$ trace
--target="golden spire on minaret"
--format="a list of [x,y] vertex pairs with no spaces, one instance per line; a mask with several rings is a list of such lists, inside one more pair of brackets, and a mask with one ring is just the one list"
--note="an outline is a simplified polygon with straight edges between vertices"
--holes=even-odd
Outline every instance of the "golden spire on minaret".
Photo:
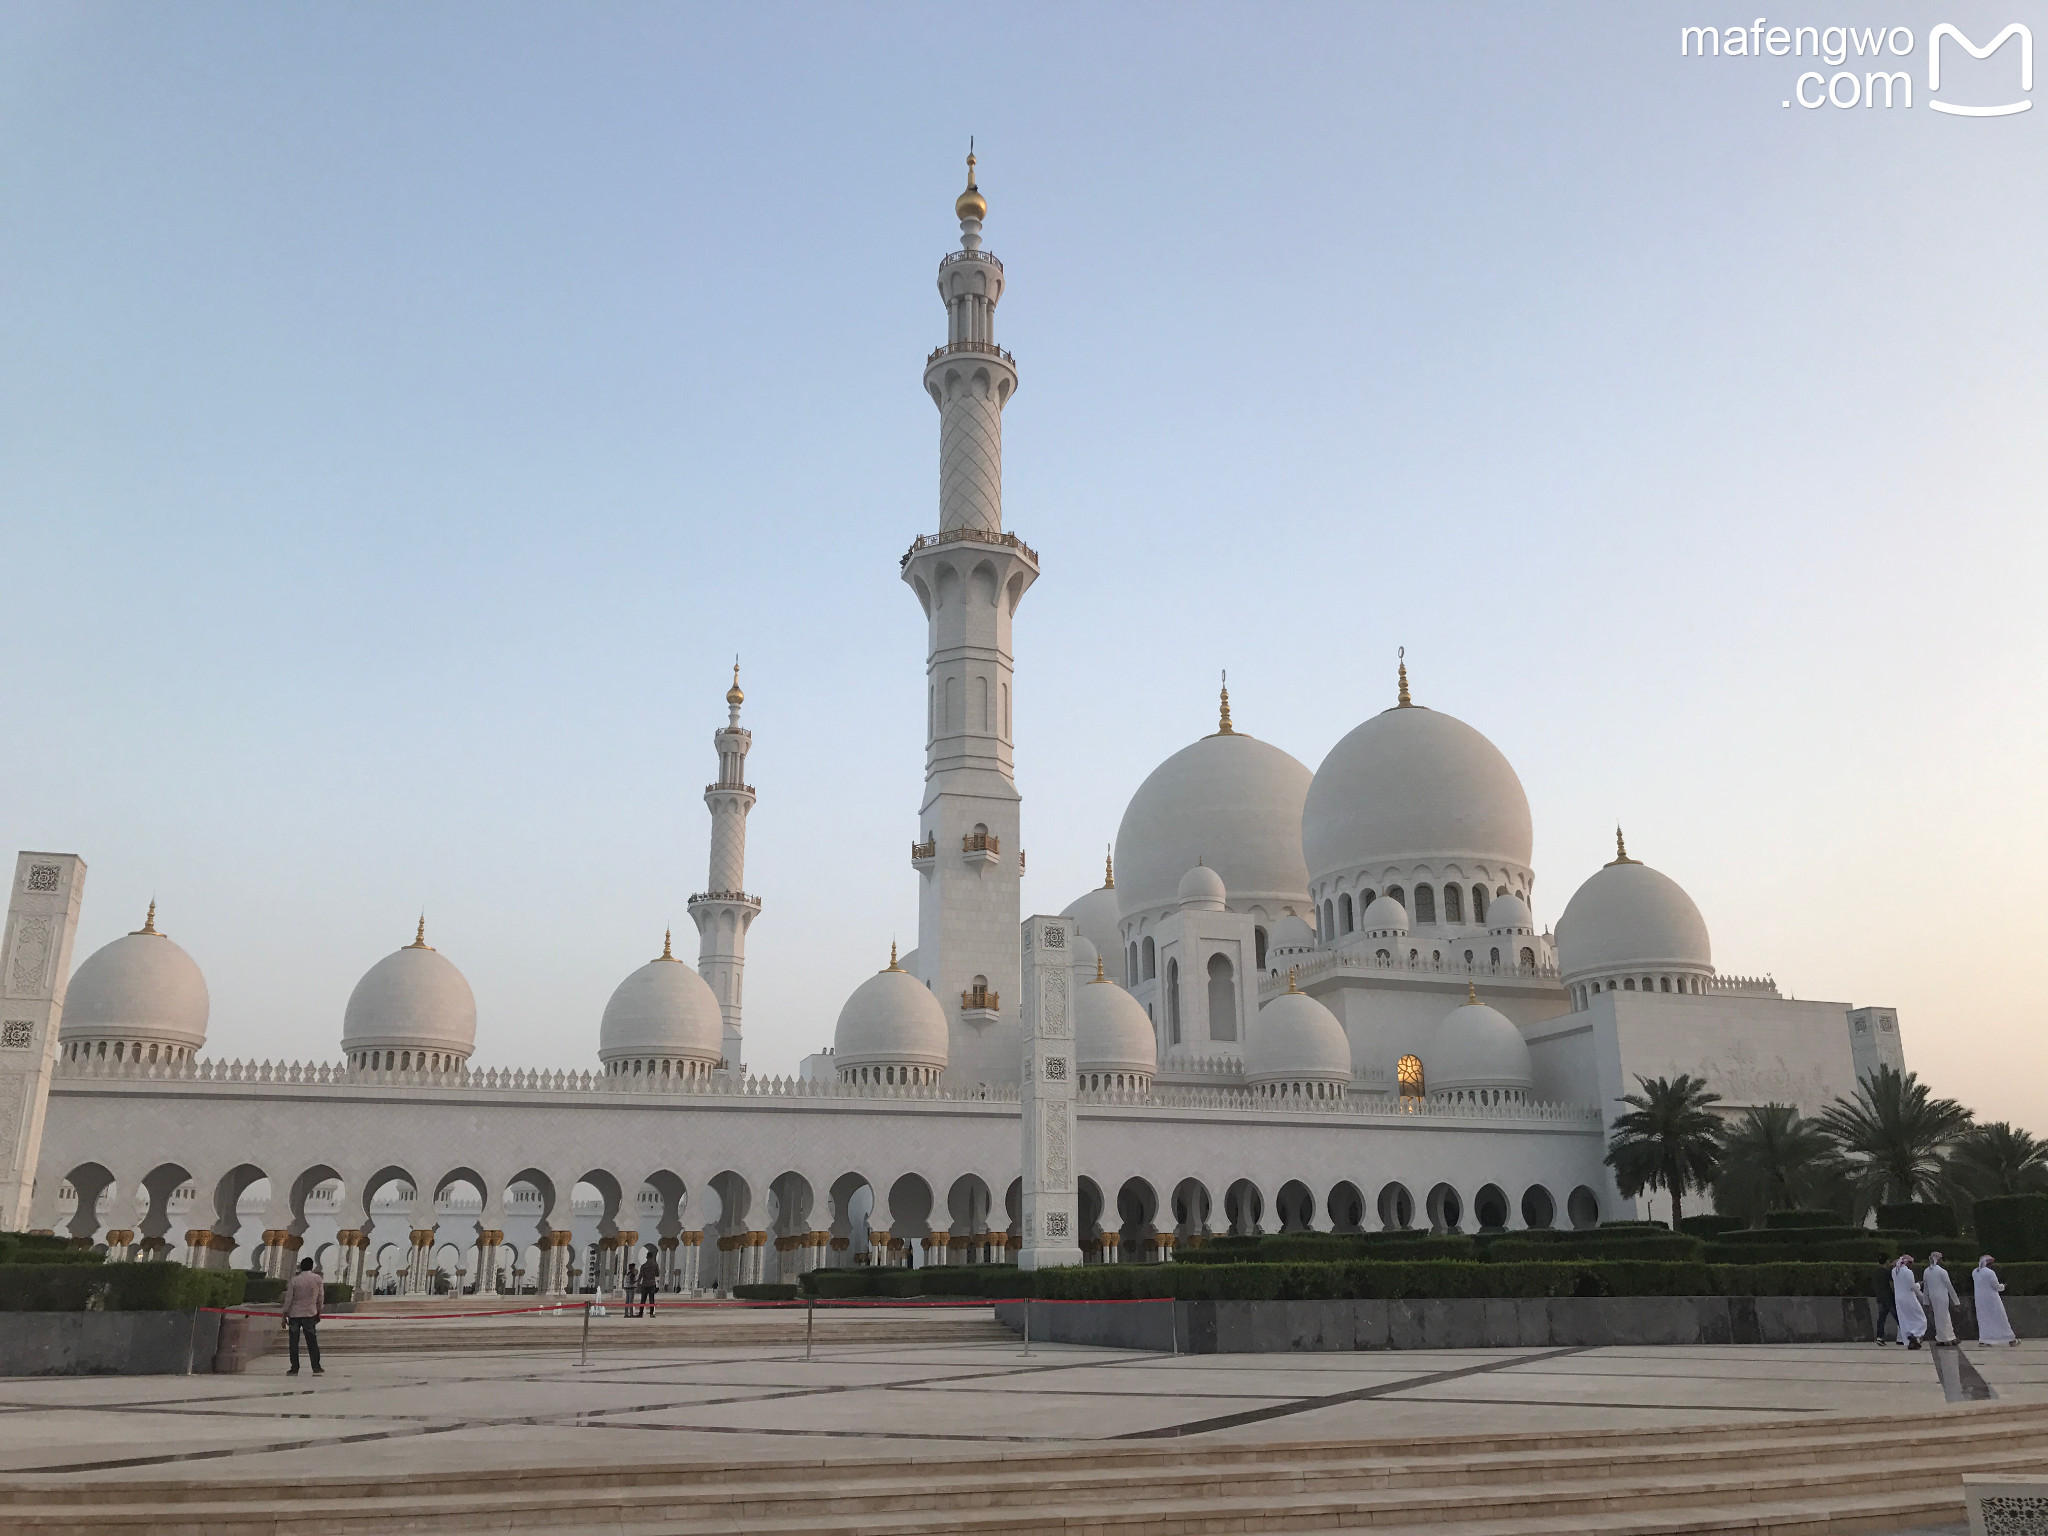
[[1413,707],[1405,665],[1405,647],[1400,647],[1399,652],[1397,707]]
[[155,927],[154,922],[156,903],[153,897],[149,903],[144,925],[131,936],[147,935],[152,936],[161,936]]
[[975,170],[977,162],[971,137],[967,164],[968,176],[966,188],[956,201],[956,217],[962,220],[973,219],[978,221],[985,219],[987,210],[986,200],[976,187]]
[[1227,680],[1227,669],[1222,674],[1222,685],[1220,693],[1220,707],[1218,735],[1228,735],[1235,734],[1231,718]]
[[744,695],[739,685],[739,659],[736,655],[733,667],[733,682],[726,695],[726,701],[729,705],[738,706],[744,702]]
[[431,950],[432,946],[427,944],[424,937],[424,917],[423,912],[419,918],[414,942],[406,947],[410,949]]
[[1627,854],[1621,826],[1617,825],[1616,832],[1616,839],[1617,857],[1609,863],[1609,867],[1626,864],[1635,864],[1640,863]]
[[1113,848],[1106,845],[1104,889],[1114,889],[1115,885],[1113,862]]

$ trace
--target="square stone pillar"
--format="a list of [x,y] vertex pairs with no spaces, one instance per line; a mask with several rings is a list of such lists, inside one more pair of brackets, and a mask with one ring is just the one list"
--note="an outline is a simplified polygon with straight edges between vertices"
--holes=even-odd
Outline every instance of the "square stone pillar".
[[[85,863],[75,855],[22,852],[18,856],[4,936],[0,941],[0,1230],[21,1232],[29,1227],[50,1081],[57,1059],[57,1040],[85,874]],[[49,1170],[50,1180],[61,1179],[64,1169]]]
[[1024,924],[1021,1018],[1025,1044],[1020,1085],[1022,1148],[1022,1245],[1017,1261],[1024,1270],[1080,1264],[1075,1136],[1075,1065],[1071,959],[1077,927],[1070,918],[1033,916]]

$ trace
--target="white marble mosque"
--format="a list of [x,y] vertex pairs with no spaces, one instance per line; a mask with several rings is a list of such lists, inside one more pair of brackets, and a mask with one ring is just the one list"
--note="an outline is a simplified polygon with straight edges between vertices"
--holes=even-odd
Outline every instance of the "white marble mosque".
[[[938,265],[948,329],[922,376],[940,417],[940,520],[900,560],[928,627],[926,773],[907,875],[920,890],[919,945],[851,988],[831,1041],[793,1079],[749,1076],[741,1063],[745,937],[764,905],[744,887],[750,735],[736,667],[716,750],[708,888],[689,903],[700,937],[695,969],[672,946],[624,979],[599,1014],[591,1071],[473,1068],[478,1022],[471,986],[426,928],[367,970],[342,1012],[337,1054],[324,1062],[222,1061],[205,1055],[209,994],[199,965],[149,915],[138,930],[89,955],[63,985],[82,872],[27,853],[16,871],[0,1081],[29,1226],[93,1238],[116,1255],[284,1271],[303,1251],[334,1277],[402,1293],[461,1288],[552,1294],[615,1282],[626,1261],[656,1260],[669,1289],[705,1291],[854,1263],[1014,1263],[1020,1244],[1020,799],[1012,774],[1013,620],[1040,571],[1039,556],[1002,521],[1001,420],[1019,373],[993,332],[1006,272],[981,239],[987,208],[970,160],[958,245]],[[1166,1262],[1208,1232],[1586,1225],[1630,1211],[1603,1168],[1604,1116],[1638,1074],[1703,1073],[1733,1107],[1777,1099],[1815,1110],[1880,1062],[1903,1064],[1894,1010],[1783,998],[1771,981],[1717,973],[1705,920],[1678,883],[1617,847],[1546,927],[1532,858],[1532,812],[1514,768],[1478,729],[1428,706],[1401,665],[1386,708],[1360,722],[1314,769],[1234,726],[1226,687],[1213,729],[1162,762],[1125,805],[1102,885],[1069,904],[1078,1246],[1086,1262]]]

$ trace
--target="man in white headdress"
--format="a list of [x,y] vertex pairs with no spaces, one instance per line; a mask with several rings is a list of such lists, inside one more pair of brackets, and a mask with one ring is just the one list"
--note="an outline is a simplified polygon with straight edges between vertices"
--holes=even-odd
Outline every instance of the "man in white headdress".
[[1915,1350],[1921,1348],[1921,1339],[1927,1331],[1928,1322],[1919,1285],[1916,1281],[1912,1267],[1913,1257],[1903,1253],[1893,1264],[1892,1277],[1897,1314],[1897,1332],[1908,1348]]
[[1959,1300],[1951,1278],[1941,1263],[1942,1253],[1937,1250],[1932,1252],[1922,1274],[1922,1289],[1933,1324],[1936,1345],[1955,1345],[1957,1341],[1954,1329],[1953,1312]]
[[2006,1288],[1999,1280],[1994,1269],[1992,1255],[1981,1255],[1973,1274],[1974,1295],[1978,1324],[1978,1339],[1983,1344],[2003,1343],[2016,1346],[2018,1341],[2002,1302],[2002,1293]]

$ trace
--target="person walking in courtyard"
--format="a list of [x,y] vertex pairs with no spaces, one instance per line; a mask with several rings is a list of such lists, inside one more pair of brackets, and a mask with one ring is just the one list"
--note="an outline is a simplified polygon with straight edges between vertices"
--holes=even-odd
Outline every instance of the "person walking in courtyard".
[[[1885,1336],[1885,1325],[1888,1318],[1892,1321],[1896,1332],[1898,1316],[1895,1295],[1892,1265],[1887,1263],[1879,1267],[1874,1288],[1874,1296],[1877,1303],[1877,1313],[1875,1330],[1877,1343],[1881,1348],[1888,1342]],[[1898,1341],[1904,1343],[1904,1334],[1898,1334]]]
[[1978,1338],[1980,1343],[2017,1345],[2018,1341],[2002,1302],[2005,1285],[1998,1280],[1990,1254],[1980,1256],[1973,1274],[1974,1297],[1978,1323]]
[[1913,1255],[1903,1254],[1893,1263],[1892,1279],[1899,1337],[1909,1350],[1921,1349],[1921,1340],[1927,1330],[1928,1322],[1921,1292],[1912,1268]]
[[288,1375],[298,1375],[300,1367],[300,1341],[303,1336],[313,1375],[323,1374],[316,1327],[321,1317],[324,1298],[324,1278],[315,1270],[313,1258],[305,1258],[287,1284],[284,1294],[283,1316],[288,1336]]
[[1932,1251],[1922,1276],[1922,1287],[1932,1319],[1935,1344],[1952,1346],[1957,1343],[1952,1312],[1959,1299],[1951,1278],[1941,1264],[1942,1252]]
[[656,1261],[650,1258],[640,1265],[639,1286],[642,1316],[650,1318],[655,1315],[655,1304],[660,1276]]

